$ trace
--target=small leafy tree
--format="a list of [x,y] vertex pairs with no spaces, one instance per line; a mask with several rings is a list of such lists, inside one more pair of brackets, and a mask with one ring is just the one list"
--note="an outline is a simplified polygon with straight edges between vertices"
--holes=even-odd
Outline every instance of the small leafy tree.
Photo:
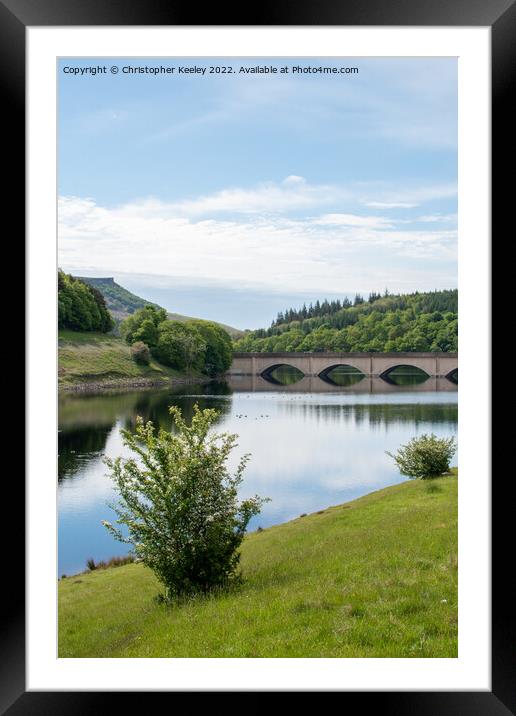
[[448,472],[450,468],[450,462],[457,449],[456,437],[440,438],[433,434],[424,434],[417,438],[413,438],[405,445],[398,449],[395,455],[389,452],[386,453],[394,459],[399,468],[401,473],[412,478],[426,479],[440,476]]
[[237,493],[249,455],[241,459],[233,476],[229,472],[225,463],[236,444],[237,435],[226,433],[217,434],[208,432],[219,414],[213,409],[200,410],[195,404],[191,426],[186,424],[178,407],[169,408],[176,431],[155,430],[151,421],[145,423],[141,417],[136,418],[136,431],[122,430],[124,444],[138,457],[127,459],[105,459],[120,497],[118,504],[112,506],[118,517],[116,524],[127,528],[127,535],[108,521],[102,522],[117,540],[131,544],[136,557],[153,570],[165,589],[165,598],[169,600],[178,595],[206,591],[218,586],[225,586],[235,577],[240,555],[238,551],[250,519],[260,512],[264,500],[257,496],[238,502]]
[[207,374],[213,376],[225,373],[229,368],[232,362],[233,354],[232,340],[229,334],[218,324],[211,322],[197,319],[188,322],[186,325],[191,328],[200,335],[205,344],[204,364],[203,371]]
[[158,328],[162,323],[167,321],[167,313],[165,309],[152,305],[148,305],[136,311],[122,322],[120,328],[121,334],[129,345],[137,341],[143,341],[152,349],[156,346],[158,339]]
[[150,365],[150,353],[149,348],[144,342],[140,341],[136,341],[131,347],[131,354],[132,358],[137,364],[146,365]]

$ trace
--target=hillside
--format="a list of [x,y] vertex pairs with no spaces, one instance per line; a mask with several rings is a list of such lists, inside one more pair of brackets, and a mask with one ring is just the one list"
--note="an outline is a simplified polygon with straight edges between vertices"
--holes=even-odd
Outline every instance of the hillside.
[[357,295],[354,302],[325,301],[299,309],[288,309],[280,314],[269,328],[251,331],[235,342],[235,350],[243,352],[322,351],[406,352],[415,351],[458,351],[458,294],[457,289],[431,292],[396,295],[372,293],[367,301]]
[[201,597],[167,607],[154,600],[160,588],[152,572],[139,563],[75,575],[59,581],[59,657],[106,658],[189,657],[350,657],[457,658],[457,476],[429,480],[409,481],[247,536],[242,546],[243,585],[230,592]]
[[157,305],[142,298],[135,295],[115,282],[112,277],[106,278],[99,278],[78,276],[77,278],[94,287],[101,292],[104,297],[107,307],[115,319],[119,322],[139,309],[147,305]]
[[148,366],[138,364],[131,358],[131,349],[121,338],[101,333],[60,330],[58,344],[58,385],[60,390],[136,387],[142,387],[154,385],[165,385],[172,381],[183,382],[187,379],[206,380],[206,376],[198,375],[187,376],[168,367],[162,365],[153,358]]
[[[76,277],[100,291],[104,297],[107,306],[115,321],[119,323],[137,310],[147,305],[157,306],[158,305],[138,296],[116,283],[112,277],[101,278],[87,277]],[[227,325],[219,323],[230,335],[233,339],[237,339],[243,335],[243,331]],[[197,320],[192,317],[176,313],[169,313],[168,314],[170,320],[185,322],[191,320]]]
[[[231,337],[233,340],[237,340],[244,335],[244,331],[222,323],[213,321],[218,325],[222,327]],[[200,320],[197,318],[193,317],[175,313],[168,312],[168,316],[170,320],[185,322],[193,320]]]

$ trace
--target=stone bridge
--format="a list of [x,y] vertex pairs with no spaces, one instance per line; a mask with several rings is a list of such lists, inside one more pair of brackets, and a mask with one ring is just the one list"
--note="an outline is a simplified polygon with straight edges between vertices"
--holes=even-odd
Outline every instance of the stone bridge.
[[361,352],[280,352],[276,353],[234,353],[232,364],[227,374],[231,376],[242,376],[246,375],[267,377],[275,368],[285,365],[299,369],[306,377],[318,376],[323,378],[336,366],[351,366],[367,376],[385,378],[394,368],[405,366],[418,368],[431,377],[440,378],[449,378],[458,368],[458,353],[431,352],[365,353]]

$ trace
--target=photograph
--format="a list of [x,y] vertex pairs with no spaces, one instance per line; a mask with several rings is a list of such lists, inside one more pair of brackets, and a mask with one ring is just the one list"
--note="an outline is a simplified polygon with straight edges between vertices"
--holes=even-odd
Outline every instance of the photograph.
[[512,187],[505,177],[513,132],[512,87],[516,62],[516,0],[467,3],[440,0],[283,3],[199,8],[154,0],[0,0],[0,77],[5,123],[6,208],[14,221],[5,249],[21,249],[26,293],[14,305],[25,314],[25,395],[10,405],[24,409],[25,473],[8,473],[6,503],[17,527],[6,532],[6,600],[0,645],[0,713],[13,716],[37,713],[102,713],[129,697],[131,707],[174,699],[177,693],[338,693],[344,707],[399,715],[516,715],[514,592],[506,577],[512,539],[507,480],[498,475],[493,380],[502,371],[493,354],[495,263],[495,250],[508,227]]
[[57,234],[56,289],[58,413],[57,546],[58,659],[458,659],[460,650],[458,577],[459,351],[458,150],[459,65],[458,56],[337,56],[118,56],[61,54],[56,60]]

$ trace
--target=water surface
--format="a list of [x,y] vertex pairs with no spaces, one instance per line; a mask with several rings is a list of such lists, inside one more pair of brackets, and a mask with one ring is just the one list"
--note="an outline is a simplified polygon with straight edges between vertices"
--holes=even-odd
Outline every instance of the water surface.
[[404,480],[386,451],[393,452],[412,437],[429,431],[441,436],[455,435],[457,430],[457,386],[449,381],[432,379],[415,385],[402,379],[400,386],[368,377],[358,381],[343,374],[335,378],[344,385],[307,377],[284,385],[259,378],[234,379],[231,384],[222,383],[110,395],[65,395],[59,401],[59,453],[58,498],[59,524],[59,574],[71,574],[84,570],[88,558],[99,560],[127,553],[128,546],[114,540],[100,523],[102,519],[113,520],[114,514],[107,504],[115,499],[102,457],[128,454],[121,441],[120,428],[134,428],[137,414],[159,426],[169,426],[168,405],[179,405],[187,417],[191,417],[194,403],[220,411],[216,431],[232,431],[240,436],[230,464],[233,468],[244,453],[251,453],[241,491],[242,497],[257,494],[272,498],[249,526],[250,530],[265,527],[356,498],[367,493]]

